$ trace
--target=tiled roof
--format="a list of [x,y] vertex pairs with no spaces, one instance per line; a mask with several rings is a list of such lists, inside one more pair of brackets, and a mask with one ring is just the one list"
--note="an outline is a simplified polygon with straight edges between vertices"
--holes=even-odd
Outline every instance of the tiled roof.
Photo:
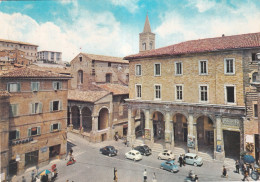
[[91,59],[92,60],[107,62],[120,63],[128,64],[129,62],[127,60],[123,60],[123,58],[119,57],[106,56],[102,55],[98,55],[83,53],[79,53]]
[[108,83],[106,84],[98,84],[97,86],[103,89],[113,93],[113,95],[116,95],[129,94],[129,90],[127,86],[125,86],[118,84],[112,84]]
[[105,91],[92,91],[88,90],[84,91],[78,90],[69,90],[68,93],[68,100],[80,101],[91,102],[95,102],[107,95],[109,95],[109,92]]
[[71,77],[66,75],[60,74],[55,73],[47,71],[43,71],[26,67],[24,68],[19,68],[13,69],[6,73],[3,73],[0,77],[1,78],[55,78],[70,79]]
[[33,44],[25,42],[18,41],[8,40],[4,39],[0,39],[0,42],[3,42],[12,43],[25,45],[36,46],[38,47],[38,45]]
[[43,65],[38,65],[33,64],[29,65],[29,67],[35,69],[39,70],[50,71],[55,73],[64,74],[71,74],[70,69],[70,67],[47,67],[46,65],[46,67]]
[[6,91],[0,90],[0,97],[5,97],[10,96],[10,93]]
[[234,49],[249,48],[260,47],[260,32],[257,33],[241,34],[240,35],[226,36],[219,37],[194,40],[187,41],[176,44],[169,46],[153,50],[139,53],[140,54],[130,55],[123,58],[129,60],[134,59],[140,58],[159,57],[166,56],[179,55],[193,53],[211,52],[214,51],[229,50]]

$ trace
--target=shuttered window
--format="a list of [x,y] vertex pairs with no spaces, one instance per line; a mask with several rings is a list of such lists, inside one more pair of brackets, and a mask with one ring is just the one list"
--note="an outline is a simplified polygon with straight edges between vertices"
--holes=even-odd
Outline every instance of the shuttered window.
[[8,92],[20,92],[21,88],[21,87],[20,83],[9,83],[8,82],[7,87]]
[[10,117],[13,117],[18,116],[18,104],[11,104],[10,107],[10,112],[9,113]]
[[31,82],[31,90],[34,91],[39,91],[40,83],[38,82]]
[[42,103],[31,103],[30,106],[31,114],[42,113]]
[[33,128],[28,128],[28,137],[32,136],[41,135],[41,127],[31,127]]

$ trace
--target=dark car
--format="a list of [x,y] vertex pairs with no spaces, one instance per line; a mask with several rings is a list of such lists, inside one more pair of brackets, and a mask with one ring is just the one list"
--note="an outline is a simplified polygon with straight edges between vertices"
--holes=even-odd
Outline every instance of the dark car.
[[117,154],[118,151],[112,146],[108,146],[104,147],[100,149],[100,153],[106,155],[110,156],[110,157],[114,155],[118,155]]
[[134,149],[140,152],[142,154],[140,155],[145,155],[146,156],[151,154],[151,149],[146,145],[141,145],[134,148]]

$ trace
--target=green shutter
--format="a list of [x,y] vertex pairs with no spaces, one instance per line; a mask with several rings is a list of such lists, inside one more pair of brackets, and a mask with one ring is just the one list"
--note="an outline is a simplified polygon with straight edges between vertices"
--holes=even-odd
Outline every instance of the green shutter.
[[59,110],[62,110],[62,101],[60,99],[59,104]]
[[18,114],[18,104],[15,104],[14,107],[14,116],[17,116]]
[[7,91],[10,92],[10,83],[8,83],[7,86]]
[[40,87],[40,82],[37,82],[36,86],[38,86],[36,88],[38,92]]
[[17,83],[17,92],[20,92],[21,88],[21,84],[19,83]]
[[31,135],[31,128],[28,128],[28,137],[32,136]]
[[50,105],[50,112],[54,111],[53,110],[53,102],[51,100]]
[[34,91],[34,82],[31,82],[31,91]]
[[20,137],[20,131],[16,130],[16,139],[19,139]]
[[62,82],[60,80],[59,85],[59,90],[63,89],[62,88]]
[[50,127],[50,132],[53,132],[53,124],[51,124]]
[[61,123],[59,121],[58,126],[58,130],[61,130]]
[[12,117],[13,117],[13,105],[10,105],[9,108],[9,116]]
[[36,113],[35,108],[35,103],[31,103],[31,112],[32,114]]
[[53,83],[53,89],[56,90],[57,90],[57,82],[55,80]]
[[39,113],[42,113],[42,103],[39,103]]
[[37,135],[41,135],[41,128],[39,127],[37,127]]

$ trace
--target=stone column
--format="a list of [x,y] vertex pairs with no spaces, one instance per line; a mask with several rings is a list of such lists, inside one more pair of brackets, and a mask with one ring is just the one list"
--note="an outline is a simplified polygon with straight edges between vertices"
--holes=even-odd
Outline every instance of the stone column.
[[80,128],[82,128],[82,119],[83,121],[82,114],[82,109],[83,108],[79,107],[80,119]]
[[194,136],[193,129],[193,123],[194,125],[193,117],[193,113],[189,113],[188,116],[188,135],[190,136]]
[[198,150],[197,143],[197,130],[196,123],[194,123],[194,118],[193,114],[194,114],[193,112],[189,112],[188,117],[188,130],[187,145],[190,151],[191,152],[195,152],[195,154]]
[[195,151],[193,152],[197,153],[198,151],[198,145],[197,132],[197,123],[193,123],[193,136],[195,140]]
[[216,150],[214,152],[215,159],[218,160],[224,161],[225,156],[224,147],[223,137],[222,124],[222,119],[220,115],[216,115],[216,141],[213,142],[216,142]]
[[70,131],[73,130],[73,126],[72,113],[72,107],[69,107],[69,111],[70,119],[69,129]]
[[150,111],[151,110],[147,109],[145,111],[145,143],[149,145],[151,144],[151,130],[150,115]]
[[170,112],[168,111],[166,111],[165,120],[165,146],[167,149],[171,149],[174,145],[173,136],[172,138],[173,134],[172,135],[173,128],[170,126],[172,126],[172,122],[170,116]]
[[133,108],[128,108],[128,126],[127,141],[130,143],[131,147],[134,143],[135,139],[135,116],[133,116],[132,109]]
[[98,130],[98,116],[92,116],[92,132],[97,132]]

